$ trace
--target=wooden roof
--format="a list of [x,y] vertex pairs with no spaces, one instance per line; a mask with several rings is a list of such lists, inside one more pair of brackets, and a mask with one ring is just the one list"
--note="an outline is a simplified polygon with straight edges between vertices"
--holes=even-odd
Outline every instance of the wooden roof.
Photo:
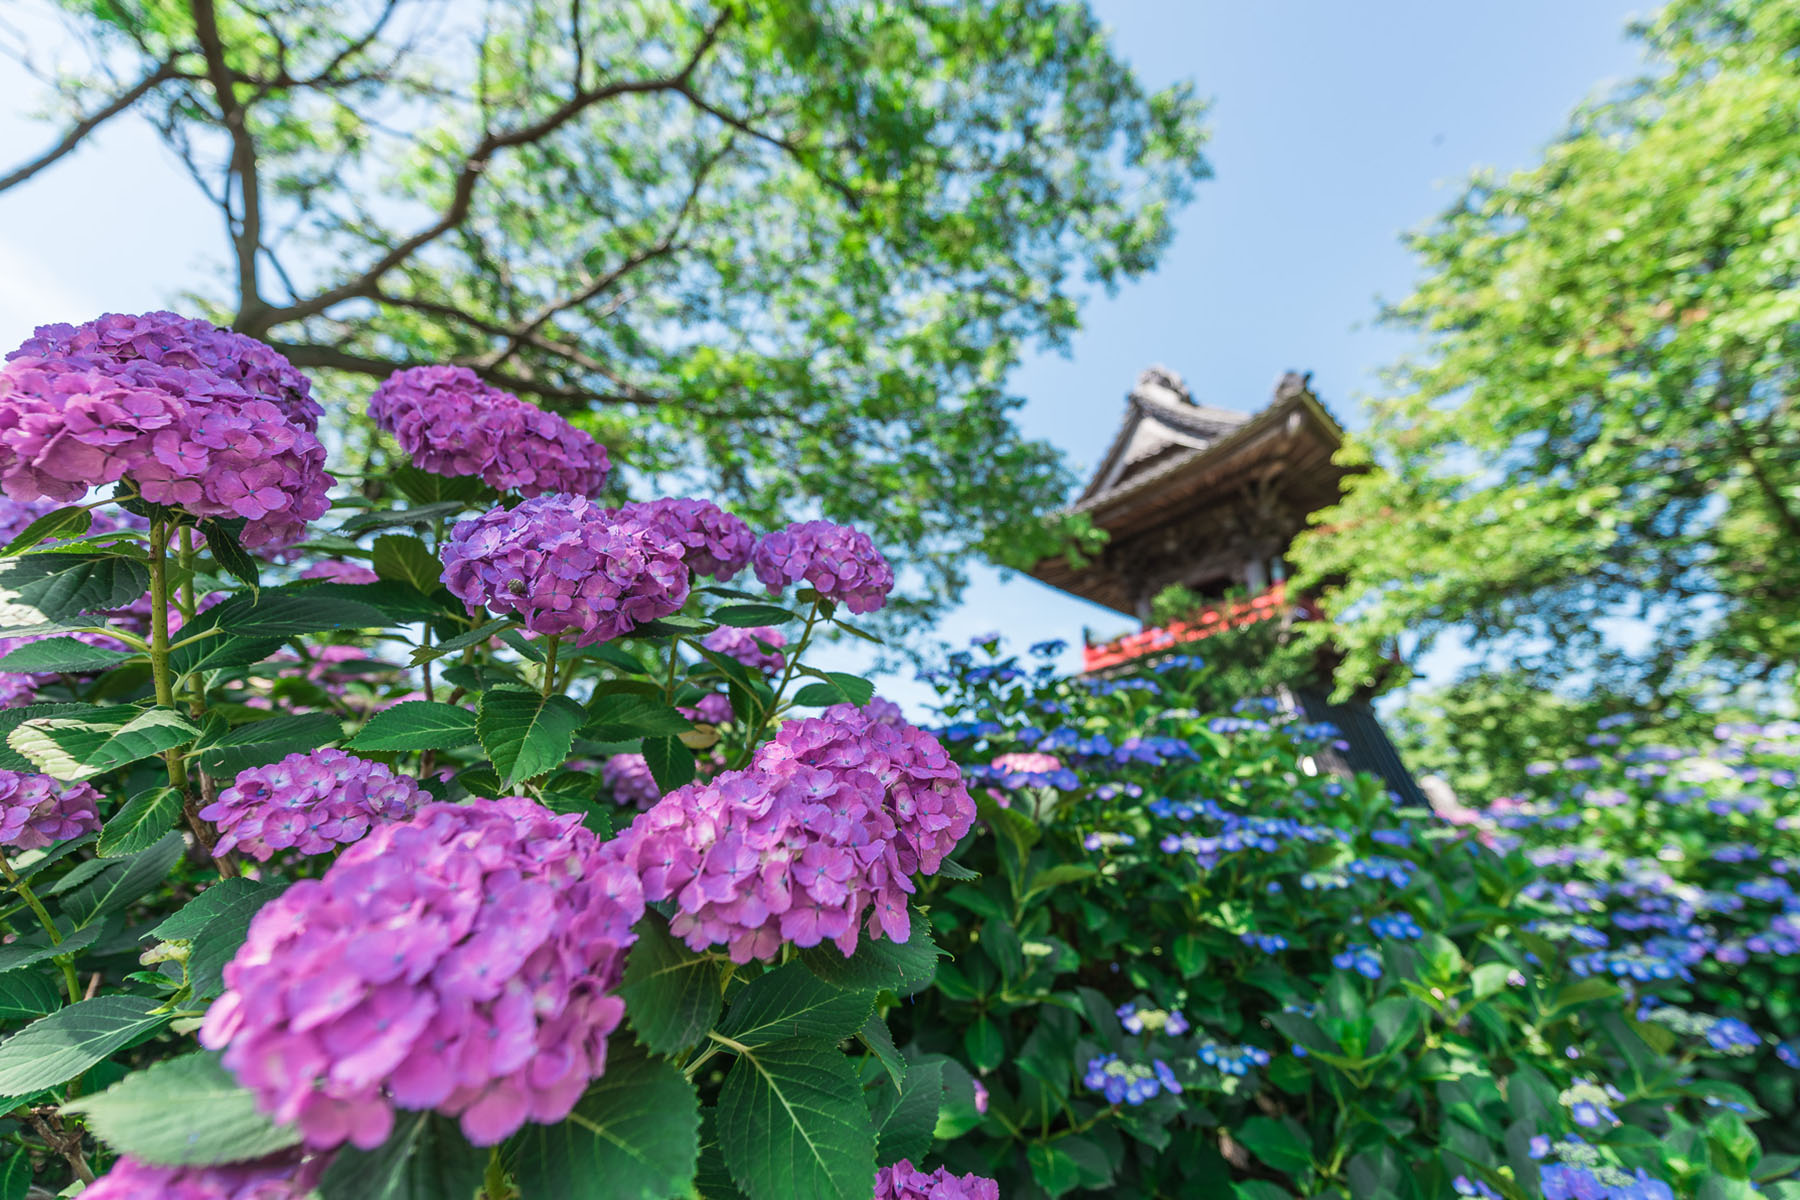
[[1135,617],[1136,601],[1126,567],[1135,545],[1156,532],[1205,512],[1236,506],[1247,486],[1279,489],[1287,506],[1303,515],[1336,501],[1343,470],[1331,461],[1343,438],[1343,430],[1310,389],[1308,376],[1290,372],[1278,382],[1271,404],[1254,414],[1201,406],[1192,402],[1178,375],[1161,367],[1145,371],[1129,396],[1124,421],[1090,482],[1071,507],[1110,534],[1109,546],[1096,561],[1074,568],[1062,557],[1041,561],[1030,573],[1043,582]]

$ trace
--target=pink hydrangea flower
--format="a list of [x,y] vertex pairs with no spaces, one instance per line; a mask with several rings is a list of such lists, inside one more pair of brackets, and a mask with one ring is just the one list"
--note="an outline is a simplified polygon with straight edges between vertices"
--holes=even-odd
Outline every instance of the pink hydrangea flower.
[[478,476],[491,487],[532,497],[555,492],[591,497],[602,489],[611,466],[605,447],[561,417],[544,411],[481,380],[474,372],[464,367],[424,366],[395,371],[373,394],[368,410],[379,427],[393,434],[418,468],[444,476]]
[[611,792],[616,802],[622,805],[631,805],[641,810],[649,807],[661,798],[663,792],[656,782],[643,754],[628,753],[611,756],[602,766],[602,779]]
[[[749,668],[769,674],[782,670],[786,660],[778,649],[786,646],[787,640],[779,630],[765,626],[743,628],[724,626],[705,636],[700,643],[707,649],[731,657]],[[759,642],[777,649],[765,650]]]
[[197,815],[218,825],[221,835],[214,853],[239,849],[266,863],[277,851],[292,850],[301,855],[323,854],[360,840],[379,822],[404,819],[430,797],[411,777],[396,774],[390,767],[331,748],[311,752],[290,754],[274,764],[247,769]]
[[929,1174],[914,1167],[909,1160],[903,1159],[893,1165],[877,1170],[873,1200],[999,1200],[998,1184],[995,1180],[971,1174],[958,1176],[941,1167]]
[[0,770],[0,845],[22,850],[41,848],[100,829],[101,823],[97,809],[99,793],[87,783],[62,784],[46,775]]
[[78,501],[93,487],[129,479],[146,500],[202,517],[246,518],[242,542],[248,548],[286,545],[302,537],[306,522],[324,514],[329,503],[324,449],[312,431],[317,414],[300,376],[267,346],[164,313],[139,317],[109,315],[81,327],[45,326],[0,368],[0,487],[12,500]]
[[554,495],[527,500],[511,510],[499,509],[457,524],[441,553],[445,566],[443,580],[453,594],[472,606],[483,605],[496,614],[517,614],[532,632],[568,637],[574,645],[584,646],[622,636],[642,623],[678,612],[689,594],[689,573],[680,556],[634,523],[623,521],[585,498]]
[[566,1117],[591,1081],[604,1073],[608,1038],[623,1017],[624,1003],[614,992],[644,904],[636,872],[571,814],[560,817],[526,798],[427,804],[408,820],[379,825],[315,880],[300,880],[256,914],[243,947],[225,970],[226,993],[209,1010],[199,1035],[275,1120],[297,1124],[307,1145],[324,1150],[348,1142],[369,1149],[388,1137],[395,1109],[427,1109],[458,1118],[464,1134],[476,1145],[496,1145],[527,1122],[554,1123]]
[[694,575],[726,580],[736,575],[749,560],[756,541],[746,522],[708,501],[689,498],[663,498],[656,500],[626,504],[616,511],[623,519],[638,521],[682,555],[687,566]]
[[221,1165],[173,1167],[149,1164],[125,1155],[118,1159],[106,1174],[81,1193],[86,1200],[229,1200],[305,1200],[314,1193],[332,1156],[318,1155],[303,1158],[299,1151],[290,1151],[259,1160]]
[[865,923],[869,936],[905,941],[911,930],[906,898],[914,871],[935,872],[944,854],[971,826],[975,811],[956,769],[929,735],[875,723],[857,713],[849,718],[794,721],[757,753],[750,768],[677,789],[636,819],[619,841],[641,877],[647,899],[676,901],[670,930],[695,950],[722,944],[738,963],[772,956],[784,942],[806,947],[830,940],[846,955],[853,952]]
[[792,524],[762,537],[751,557],[756,576],[772,594],[779,594],[789,586],[803,580],[828,599],[841,603],[854,614],[864,614],[883,607],[895,581],[891,568],[865,533],[824,520]]
[[847,703],[831,706],[824,710],[823,715],[829,717],[859,713],[876,722],[898,726],[907,726],[903,712],[898,704],[878,696],[872,696],[866,704],[860,706]]

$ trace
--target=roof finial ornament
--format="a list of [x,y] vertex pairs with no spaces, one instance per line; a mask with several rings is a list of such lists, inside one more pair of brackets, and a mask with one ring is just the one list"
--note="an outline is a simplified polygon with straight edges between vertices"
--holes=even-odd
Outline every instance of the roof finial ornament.
[[1193,404],[1192,397],[1182,377],[1177,371],[1161,364],[1154,364],[1141,372],[1131,394],[1135,398],[1141,397],[1170,403]]
[[1288,370],[1279,378],[1274,391],[1274,401],[1279,402],[1300,394],[1307,394],[1311,392],[1310,383],[1312,372],[1301,372]]

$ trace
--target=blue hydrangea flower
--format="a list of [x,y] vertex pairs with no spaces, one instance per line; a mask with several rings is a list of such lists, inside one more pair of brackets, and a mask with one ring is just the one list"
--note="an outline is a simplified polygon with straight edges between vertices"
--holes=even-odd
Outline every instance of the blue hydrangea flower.
[[1333,965],[1340,969],[1351,969],[1369,979],[1377,979],[1382,976],[1383,968],[1381,956],[1375,948],[1366,944],[1358,943],[1350,946],[1333,957]]
[[1415,940],[1423,938],[1423,931],[1409,913],[1402,911],[1380,915],[1370,918],[1368,924],[1371,932],[1380,939]]

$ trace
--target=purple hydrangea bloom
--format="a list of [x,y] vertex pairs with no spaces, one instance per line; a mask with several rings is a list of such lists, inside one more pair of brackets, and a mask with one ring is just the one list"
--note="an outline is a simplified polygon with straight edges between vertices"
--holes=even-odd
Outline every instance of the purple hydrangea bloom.
[[904,942],[912,932],[906,899],[914,872],[934,873],[948,851],[973,824],[974,808],[957,772],[933,738],[909,727],[905,731],[860,717],[793,721],[758,752],[749,768],[675,790],[638,818],[621,839],[640,874],[647,900],[676,900],[670,931],[696,950],[723,944],[738,963],[772,956],[784,942],[806,947],[832,940],[846,956],[854,951],[865,914],[868,935]]
[[[777,650],[787,645],[787,639],[779,630],[765,626],[743,628],[722,627],[705,636],[700,643],[707,649],[728,656],[750,668],[768,674],[780,671],[785,664],[785,658]],[[759,642],[777,649],[765,650]]]
[[478,476],[491,487],[532,497],[555,492],[591,497],[602,489],[611,466],[605,447],[561,417],[544,411],[481,380],[474,372],[464,367],[424,366],[395,371],[373,394],[368,411],[379,427],[393,434],[418,468],[444,476]]
[[165,1200],[305,1200],[314,1194],[331,1155],[303,1156],[296,1150],[253,1161],[207,1166],[159,1166],[125,1156],[119,1158],[105,1175],[81,1193],[88,1200],[144,1200],[147,1196]]
[[615,511],[620,518],[639,522],[682,556],[693,575],[712,577],[722,581],[732,578],[749,562],[756,538],[743,520],[708,501],[689,498],[662,498],[656,500],[627,504]]
[[369,1149],[388,1137],[395,1107],[458,1116],[463,1133],[476,1145],[496,1145],[528,1120],[551,1124],[566,1117],[590,1082],[605,1071],[607,1039],[623,1018],[624,1002],[614,993],[644,900],[635,871],[620,859],[618,843],[602,845],[576,814],[559,816],[523,797],[425,805],[407,821],[382,824],[348,850],[317,880],[301,880],[257,912],[244,945],[223,973],[227,990],[207,1014],[199,1035],[276,1120],[296,1124],[308,1145],[325,1150],[347,1142]]
[[617,803],[632,805],[639,809],[647,809],[662,797],[662,790],[655,780],[644,755],[635,753],[613,755],[602,766],[602,778]]
[[311,395],[310,381],[279,352],[254,338],[169,312],[159,311],[138,315],[109,314],[78,327],[65,324],[42,325],[10,358],[29,357],[70,361],[99,371],[138,362],[171,368],[204,372],[238,383],[247,394],[277,406],[286,422],[314,431],[324,411]]
[[971,1174],[956,1176],[943,1166],[928,1174],[916,1168],[906,1158],[880,1169],[876,1173],[873,1200],[999,1200],[998,1184],[995,1180]]
[[0,845],[22,850],[41,848],[100,829],[101,825],[97,810],[99,793],[87,783],[62,784],[46,775],[0,770]]
[[374,570],[357,564],[333,560],[327,560],[310,565],[301,572],[301,578],[307,580],[320,580],[336,583],[360,585],[375,583],[380,579]]
[[441,552],[445,568],[442,579],[452,593],[472,606],[483,605],[496,614],[516,614],[532,632],[566,637],[578,647],[626,635],[642,623],[680,611],[689,593],[689,573],[680,556],[634,523],[625,522],[581,496],[546,495],[459,522]]
[[265,863],[277,852],[290,849],[302,855],[324,854],[362,839],[379,822],[404,819],[430,797],[411,777],[396,774],[390,767],[334,749],[290,754],[277,763],[248,769],[197,815],[218,825],[221,835],[214,853],[239,849]]
[[730,722],[734,715],[729,698],[722,693],[710,693],[701,697],[692,705],[678,705],[676,710],[689,719],[698,723],[718,725]]
[[903,712],[898,704],[878,696],[872,696],[866,704],[858,706],[847,702],[831,706],[824,710],[823,716],[834,717],[857,713],[865,714],[871,721],[897,726],[907,725]]
[[44,326],[0,369],[0,488],[14,500],[78,501],[91,488],[128,478],[145,500],[203,517],[242,517],[249,521],[241,536],[246,548],[287,545],[303,535],[305,523],[324,514],[328,506],[324,448],[313,434],[317,413],[298,374],[268,347],[204,324],[158,313],[140,317],[109,315],[81,327]]
[[764,536],[756,547],[751,561],[757,577],[773,595],[804,579],[824,597],[842,604],[855,614],[866,614],[882,607],[895,582],[892,570],[866,534],[828,521],[798,522]]

